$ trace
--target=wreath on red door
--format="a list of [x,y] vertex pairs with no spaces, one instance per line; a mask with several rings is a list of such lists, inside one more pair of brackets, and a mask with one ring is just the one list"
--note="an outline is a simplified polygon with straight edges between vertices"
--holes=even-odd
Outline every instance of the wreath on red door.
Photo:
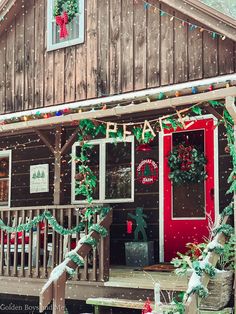
[[180,144],[173,148],[168,157],[168,163],[170,170],[169,179],[174,183],[172,184],[180,185],[188,183],[197,183],[202,181],[207,178],[207,173],[205,169],[207,162],[205,155],[199,149],[192,145]]
[[66,26],[66,25],[72,21],[78,12],[78,0],[55,0],[54,10],[53,14],[56,20],[57,25],[59,25],[60,29],[60,38],[65,38],[68,36],[68,32]]

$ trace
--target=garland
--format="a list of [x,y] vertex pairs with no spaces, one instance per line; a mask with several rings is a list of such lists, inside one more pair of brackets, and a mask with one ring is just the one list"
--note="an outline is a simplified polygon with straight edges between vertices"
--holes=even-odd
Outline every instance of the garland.
[[86,237],[79,242],[82,244],[86,244],[92,246],[94,249],[97,245],[98,241],[94,238],[90,236],[84,236]]
[[89,229],[90,233],[92,231],[94,231],[98,233],[103,237],[106,237],[108,234],[108,232],[106,228],[98,224],[93,224]]
[[78,0],[56,0],[55,2],[53,15],[54,15],[57,24],[60,28],[60,38],[65,38],[68,36],[68,32],[66,26],[66,25],[72,21],[78,12]]
[[74,251],[71,251],[67,253],[65,257],[70,259],[72,261],[79,267],[84,266],[84,262],[82,258],[79,255],[79,254]]
[[205,298],[207,297],[209,293],[207,288],[206,288],[202,285],[196,285],[198,286],[194,286],[191,290],[187,292],[187,297],[188,297],[192,294],[196,293],[201,298]]
[[230,237],[232,233],[233,234],[234,233],[234,229],[231,225],[227,224],[222,224],[222,225],[214,229],[213,232],[215,235],[221,233],[223,233],[226,237]]
[[178,146],[174,147],[168,158],[168,164],[170,168],[170,172],[169,177],[173,184],[179,185],[189,183],[194,183],[203,181],[207,178],[207,174],[205,170],[206,160],[204,153],[200,152],[198,149],[191,145],[179,144]]
[[194,261],[192,264],[194,270],[198,276],[203,276],[201,275],[205,272],[210,278],[214,278],[216,275],[216,269],[213,265],[209,263],[205,263],[198,261]]

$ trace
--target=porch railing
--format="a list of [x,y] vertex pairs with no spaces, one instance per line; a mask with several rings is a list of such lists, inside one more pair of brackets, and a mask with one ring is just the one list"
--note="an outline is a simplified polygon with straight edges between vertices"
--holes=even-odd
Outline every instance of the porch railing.
[[[66,253],[75,247],[81,237],[88,234],[88,222],[85,221],[85,227],[83,231],[75,233],[71,235],[63,235],[54,230],[50,225],[46,218],[28,231],[17,232],[9,233],[0,229],[0,276],[7,276],[37,278],[49,278],[51,272],[53,268],[64,260]],[[46,206],[3,209],[0,210],[0,217],[4,224],[10,227],[15,227],[21,224],[29,222],[46,211],[49,211],[59,224],[65,228],[71,229],[79,225],[82,219],[78,206],[60,206]],[[84,261],[84,267],[76,271],[75,274],[71,280],[102,281],[108,280],[109,268],[109,237],[100,240],[98,247],[93,249]],[[95,223],[98,219],[97,214],[93,217]]]

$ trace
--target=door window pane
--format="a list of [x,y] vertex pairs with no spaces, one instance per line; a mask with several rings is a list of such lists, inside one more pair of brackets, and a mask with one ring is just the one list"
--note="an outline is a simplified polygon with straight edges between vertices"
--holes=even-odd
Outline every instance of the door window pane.
[[[200,182],[184,184],[179,186],[173,184],[173,199],[172,214],[173,218],[205,218],[205,181]],[[204,130],[196,130],[198,131],[177,132],[172,134],[172,148],[182,143],[184,143],[188,145],[192,145],[202,152],[204,152]]]
[[132,171],[131,167],[132,157],[131,153],[132,151],[132,144],[129,142],[121,142],[117,143],[106,143],[106,169],[105,174],[106,178],[105,187],[105,199],[126,199],[132,197],[131,181],[132,177]]

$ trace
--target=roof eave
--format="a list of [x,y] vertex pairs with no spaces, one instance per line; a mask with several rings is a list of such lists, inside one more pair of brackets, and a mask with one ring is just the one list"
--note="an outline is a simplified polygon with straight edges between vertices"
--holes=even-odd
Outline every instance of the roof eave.
[[226,37],[234,41],[236,41],[236,24],[235,26],[227,21],[226,22],[226,17],[224,14],[225,20],[223,21],[220,17],[220,15],[213,14],[209,9],[205,10],[202,5],[196,4],[196,0],[195,1],[189,0],[159,0],[159,1],[188,16],[196,20],[200,23],[208,27],[216,32],[221,34]]

